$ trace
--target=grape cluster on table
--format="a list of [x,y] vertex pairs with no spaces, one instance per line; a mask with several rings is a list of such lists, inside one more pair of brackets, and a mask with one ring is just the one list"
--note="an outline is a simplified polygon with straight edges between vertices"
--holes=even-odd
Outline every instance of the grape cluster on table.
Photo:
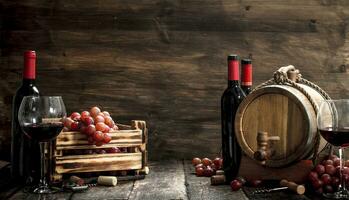
[[114,121],[110,115],[109,112],[105,111],[102,112],[101,109],[95,106],[88,111],[84,111],[80,113],[74,112],[68,117],[64,119],[64,127],[63,131],[78,131],[83,134],[87,135],[89,144],[94,144],[97,146],[102,146],[103,144],[107,144],[111,141],[111,137],[108,133],[114,130],[118,130],[118,128]]
[[[218,157],[214,158],[216,159],[210,160],[209,158],[205,158],[201,159],[196,157],[192,159],[192,163],[195,168],[195,172],[196,176],[203,177],[210,177],[214,175],[215,175],[217,170],[222,170],[223,168],[223,159]],[[253,187],[258,187],[262,185],[262,181],[256,179],[247,181],[242,177],[238,177],[231,181],[230,186],[232,191],[238,191],[243,185],[247,185]]]
[[[340,185],[340,162],[341,160],[335,155],[331,155],[326,159],[321,162],[322,163],[317,164],[314,168],[308,175],[308,184],[315,193],[320,195],[323,193],[332,193],[337,190],[339,185]],[[344,161],[343,159],[343,172],[342,170],[344,180],[345,180],[346,185],[348,188],[349,180],[349,160]]]
[[216,174],[216,171],[222,169],[223,160],[220,158],[218,157],[212,160],[208,158],[199,159],[201,158],[193,158],[192,163],[195,168],[195,172],[197,176],[200,176],[211,177],[211,176]]

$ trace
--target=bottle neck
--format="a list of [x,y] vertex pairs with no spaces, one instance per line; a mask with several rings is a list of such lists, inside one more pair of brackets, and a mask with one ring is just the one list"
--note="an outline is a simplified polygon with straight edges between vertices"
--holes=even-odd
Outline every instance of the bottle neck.
[[237,60],[228,60],[228,81],[237,81],[238,83],[239,79],[239,61]]
[[242,67],[242,71],[241,84],[242,86],[251,87],[252,85],[252,64],[243,64]]
[[34,85],[35,83],[35,79],[29,79],[23,78],[22,83],[22,85]]
[[26,51],[24,54],[24,64],[23,75],[23,79],[35,79],[36,77],[36,55],[35,51]]
[[228,87],[234,87],[239,86],[239,81],[237,80],[228,80]]

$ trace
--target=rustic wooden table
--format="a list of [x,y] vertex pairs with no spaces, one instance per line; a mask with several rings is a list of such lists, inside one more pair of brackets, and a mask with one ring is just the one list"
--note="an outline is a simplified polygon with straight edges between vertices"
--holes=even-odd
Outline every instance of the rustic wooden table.
[[[233,193],[228,185],[214,186],[210,186],[210,179],[205,177],[196,177],[193,173],[193,168],[189,161],[180,161],[170,160],[172,161],[154,162],[150,162],[150,172],[145,179],[136,181],[121,182],[115,187],[107,187],[101,186],[95,187],[91,187],[88,191],[76,193],[68,192],[63,192],[50,195],[40,195],[24,193],[22,189],[7,191],[5,197],[5,193],[0,193],[0,199],[9,199],[13,200],[30,199],[56,199],[63,200],[67,199],[71,200],[104,199],[120,199],[163,200],[172,199],[195,200],[207,199],[208,200],[233,200],[242,200],[249,199],[246,194],[241,190]],[[271,194],[255,196],[250,199],[309,199],[303,195],[295,195],[285,192],[280,192]]]

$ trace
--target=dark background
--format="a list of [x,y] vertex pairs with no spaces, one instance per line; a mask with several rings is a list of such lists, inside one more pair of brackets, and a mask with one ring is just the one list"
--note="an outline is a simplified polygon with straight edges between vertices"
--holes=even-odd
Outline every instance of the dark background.
[[134,118],[146,120],[150,129],[150,159],[177,158],[190,158],[195,155],[200,156],[213,156],[219,152],[220,142],[220,97],[226,86],[226,56],[230,53],[237,53],[243,56],[253,55],[255,85],[266,81],[279,66],[292,64],[300,69],[303,76],[323,88],[334,98],[349,98],[349,0],[267,0],[263,1],[251,0],[118,0],[0,0],[0,72],[0,159],[8,159],[10,147],[10,126],[12,97],[20,83],[23,64],[23,50],[32,49],[37,51],[37,85],[42,93],[48,95],[63,95],[68,111],[81,111],[95,105],[99,105],[111,113],[116,122],[127,123]]

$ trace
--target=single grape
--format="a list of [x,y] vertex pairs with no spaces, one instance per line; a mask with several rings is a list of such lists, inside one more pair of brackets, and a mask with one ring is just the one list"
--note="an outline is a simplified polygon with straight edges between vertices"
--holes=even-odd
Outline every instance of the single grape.
[[211,177],[213,174],[213,170],[210,166],[206,166],[206,168],[204,170],[204,175],[207,177]]
[[318,180],[318,173],[314,171],[311,171],[308,175],[308,180],[312,182],[313,181]]
[[202,164],[206,166],[208,166],[212,164],[212,161],[208,158],[203,158],[202,160]]
[[196,168],[195,172],[196,170],[196,175],[199,176],[203,176],[204,174],[204,169],[201,167],[200,167]]
[[318,180],[313,181],[312,184],[314,189],[317,189],[322,187],[323,186],[323,182],[322,181],[318,179]]
[[102,116],[104,119],[105,116],[103,112],[101,112],[96,115],[98,116]]
[[110,116],[110,113],[106,111],[101,112],[103,113],[105,117]]
[[76,121],[80,120],[81,116],[78,112],[73,112],[70,116],[71,119],[75,121]]
[[96,117],[101,111],[100,108],[99,108],[95,106],[96,107],[92,107],[90,110],[90,114],[92,117]]
[[342,173],[344,174],[348,174],[349,176],[349,168],[347,167],[343,167]]
[[107,153],[120,153],[121,152],[119,148],[115,147],[111,147],[111,148],[106,149]]
[[246,184],[246,180],[242,177],[237,177],[236,180],[240,181],[242,185],[245,185]]
[[71,124],[75,121],[73,120],[69,117],[68,117],[66,118],[65,118],[63,122],[64,126],[68,128],[70,131],[71,127]]
[[333,162],[334,167],[340,166],[340,159],[339,158],[335,158],[334,157]]
[[104,134],[104,138],[103,142],[106,144],[108,144],[111,140],[112,139],[110,135],[111,134],[105,133]]
[[321,177],[321,181],[322,181],[324,185],[330,185],[332,183],[331,176],[328,174],[323,174]]
[[86,134],[85,133],[87,127],[82,123],[79,123],[79,129],[80,133]]
[[94,121],[92,117],[84,117],[86,118],[82,118],[82,122],[87,126],[95,123],[94,122]]
[[216,165],[216,168],[219,168],[220,166],[220,159],[221,158],[217,157],[215,158],[214,158],[212,162]]
[[198,164],[194,167],[196,168],[201,167],[202,168],[206,167],[201,163],[199,164]]
[[321,175],[325,173],[325,166],[321,165],[323,164],[318,164],[317,166],[316,164],[315,171],[319,174],[317,175]]
[[95,127],[96,125],[96,130],[99,131],[103,132],[106,126],[103,122],[100,122],[96,123]]
[[333,161],[331,160],[325,160],[321,163],[325,166],[328,165],[333,165]]
[[110,116],[108,116],[104,118],[104,123],[110,127],[111,129],[115,124],[113,120]]
[[104,130],[101,132],[105,133],[109,133],[110,131],[110,127],[106,125],[105,124]]
[[103,149],[97,149],[96,152],[98,154],[106,154],[106,151]]
[[95,125],[91,125],[93,124],[89,125],[88,125],[85,131],[85,134],[91,136],[95,133],[96,130]]
[[116,125],[114,125],[113,130],[119,130],[118,126]]
[[103,117],[99,115],[94,118],[95,123],[103,122],[104,124],[105,120],[104,117]]
[[93,139],[97,142],[95,143],[99,142],[102,142],[104,139],[104,135],[101,131],[97,131],[93,134]]
[[84,154],[93,154],[94,152],[94,151],[90,149],[86,149],[85,151],[84,149]]
[[241,190],[242,184],[241,182],[237,180],[233,180],[230,184],[232,192],[233,191],[238,191],[240,188]]
[[74,121],[71,125],[71,130],[74,131],[78,131],[79,129],[79,123],[76,121]]
[[212,169],[214,173],[214,175],[217,169],[216,165],[213,163],[209,166],[212,168]]
[[332,165],[325,165],[325,172],[330,175],[334,175],[336,172],[336,168]]
[[66,127],[65,126],[62,130],[63,132],[67,132],[71,130],[70,129]]
[[81,112],[81,119],[83,119],[89,117],[90,117],[90,113],[88,111],[85,111]]
[[196,165],[201,164],[201,159],[196,157],[197,158],[193,158],[192,161],[193,166],[198,166]]

